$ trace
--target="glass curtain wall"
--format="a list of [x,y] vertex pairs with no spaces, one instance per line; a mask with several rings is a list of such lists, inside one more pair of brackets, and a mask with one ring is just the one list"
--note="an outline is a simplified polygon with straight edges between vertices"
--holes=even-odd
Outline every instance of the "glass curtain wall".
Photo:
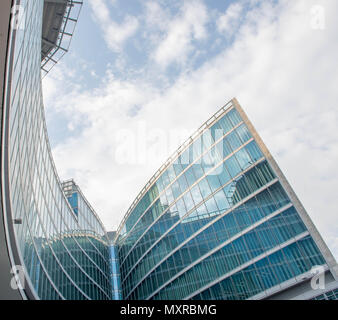
[[325,261],[301,219],[255,139],[233,104],[229,103],[193,140],[185,149],[181,150],[173,160],[166,165],[165,169],[157,173],[157,178],[140,196],[130,209],[119,229],[117,239],[123,295],[124,299],[246,299],[306,272],[316,265],[325,265]]
[[15,236],[21,259],[34,291],[40,299],[112,299],[109,243],[104,227],[82,196],[78,193],[76,210],[73,209],[65,196],[53,163],[45,123],[41,83],[41,51],[43,12],[44,0],[22,0],[13,3],[20,8],[20,24],[11,34],[10,51],[7,75],[7,90],[5,100],[7,121],[5,125],[8,166],[8,175],[6,195],[10,200],[10,204],[7,208],[15,221]]

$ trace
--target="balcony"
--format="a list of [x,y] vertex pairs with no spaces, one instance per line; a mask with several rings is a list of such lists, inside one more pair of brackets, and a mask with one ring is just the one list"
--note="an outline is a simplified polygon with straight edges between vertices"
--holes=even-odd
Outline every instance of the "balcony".
[[43,72],[42,76],[44,77],[64,55],[68,51],[72,38],[78,19],[83,3],[83,1],[65,0],[44,0],[44,2],[42,36],[41,53],[41,68]]

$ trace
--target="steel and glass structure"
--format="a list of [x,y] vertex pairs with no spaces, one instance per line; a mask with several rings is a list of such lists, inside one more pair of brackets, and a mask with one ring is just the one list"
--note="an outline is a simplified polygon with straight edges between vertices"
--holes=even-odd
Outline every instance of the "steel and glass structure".
[[128,211],[115,237],[119,252],[122,291],[124,299],[194,299],[198,300],[217,299],[273,299],[310,298],[314,293],[310,286],[309,279],[314,276],[311,271],[316,266],[325,271],[328,287],[337,287],[337,264],[303,207],[236,99],[233,99],[201,127],[165,164],[152,178],[141,192]]
[[[62,184],[59,180],[51,154],[45,123],[41,83],[41,68],[46,68],[46,62],[54,59],[57,51],[62,49],[60,45],[61,37],[70,36],[65,34],[65,26],[71,10],[81,5],[80,1],[65,0],[59,1],[30,0],[10,1],[1,1],[1,62],[3,81],[1,141],[1,194],[2,198],[1,253],[1,269],[7,271],[8,279],[3,279],[1,296],[9,298],[40,299],[112,299],[110,253],[110,243],[103,225],[74,182],[70,181]],[[10,279],[16,273],[25,275],[19,285]]]
[[[42,76],[68,48],[64,41],[71,36],[82,2],[70,0],[1,0],[0,11],[1,162],[0,277],[0,299],[130,299],[223,299],[335,299],[337,295],[337,264],[303,207],[236,99],[232,100],[204,124],[155,174],[132,204],[117,231],[107,233],[99,218],[73,180],[61,182],[58,177],[51,154],[45,122],[41,83]],[[310,286],[314,267],[325,275],[325,288],[314,289]]]
[[117,250],[119,250],[114,242],[114,241],[116,234],[116,232],[108,232],[108,236],[111,241],[110,250],[111,273],[111,277],[113,300],[122,300],[122,293],[120,280],[120,276],[119,259]]

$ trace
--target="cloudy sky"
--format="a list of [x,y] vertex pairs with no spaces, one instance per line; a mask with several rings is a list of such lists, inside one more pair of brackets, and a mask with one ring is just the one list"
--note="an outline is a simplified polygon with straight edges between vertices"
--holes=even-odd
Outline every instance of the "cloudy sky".
[[134,199],[152,175],[180,144],[231,98],[237,98],[267,145],[334,254],[338,258],[337,204],[338,200],[338,89],[338,37],[338,0],[238,0],[85,0],[70,51],[43,81],[47,123],[55,161],[61,179],[74,178],[103,221],[108,230],[116,229],[123,216]]

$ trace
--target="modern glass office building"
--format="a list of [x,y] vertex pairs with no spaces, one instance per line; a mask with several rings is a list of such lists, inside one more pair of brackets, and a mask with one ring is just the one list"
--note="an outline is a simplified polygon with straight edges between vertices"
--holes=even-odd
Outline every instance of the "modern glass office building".
[[[336,299],[338,286],[337,264],[303,207],[236,99],[232,100],[202,126],[155,174],[132,204],[116,233],[107,233],[99,218],[73,180],[61,183],[56,172],[50,149],[44,116],[40,75],[46,74],[68,48],[65,43],[71,35],[81,1],[63,0],[56,1],[40,0],[2,0],[0,6],[0,78],[2,100],[1,117],[1,194],[0,247],[0,297],[4,299],[190,299],[200,300],[217,299]],[[313,288],[314,270],[320,270],[325,281],[325,287]]]
[[217,299],[225,300],[230,299],[304,298],[313,295],[309,282],[314,267],[321,266],[331,287],[337,286],[336,278],[337,264],[298,199],[237,101],[233,99],[201,127],[165,164],[152,178],[133,203],[119,229],[116,238],[119,251],[122,291],[124,299],[194,299],[198,300]]
[[[1,274],[6,275],[1,284],[2,297],[32,299],[105,299],[110,300],[112,296],[110,254],[110,243],[103,225],[74,182],[60,183],[51,154],[45,123],[41,84],[41,74],[48,71],[47,65],[57,61],[58,51],[66,51],[62,37],[70,37],[69,29],[72,23],[71,17],[81,4],[79,1],[54,1],[32,0],[10,1],[1,1],[1,64],[2,94],[1,159],[1,194],[2,198],[1,241]],[[24,276],[19,286],[12,282],[14,272],[19,279],[22,272]]]

